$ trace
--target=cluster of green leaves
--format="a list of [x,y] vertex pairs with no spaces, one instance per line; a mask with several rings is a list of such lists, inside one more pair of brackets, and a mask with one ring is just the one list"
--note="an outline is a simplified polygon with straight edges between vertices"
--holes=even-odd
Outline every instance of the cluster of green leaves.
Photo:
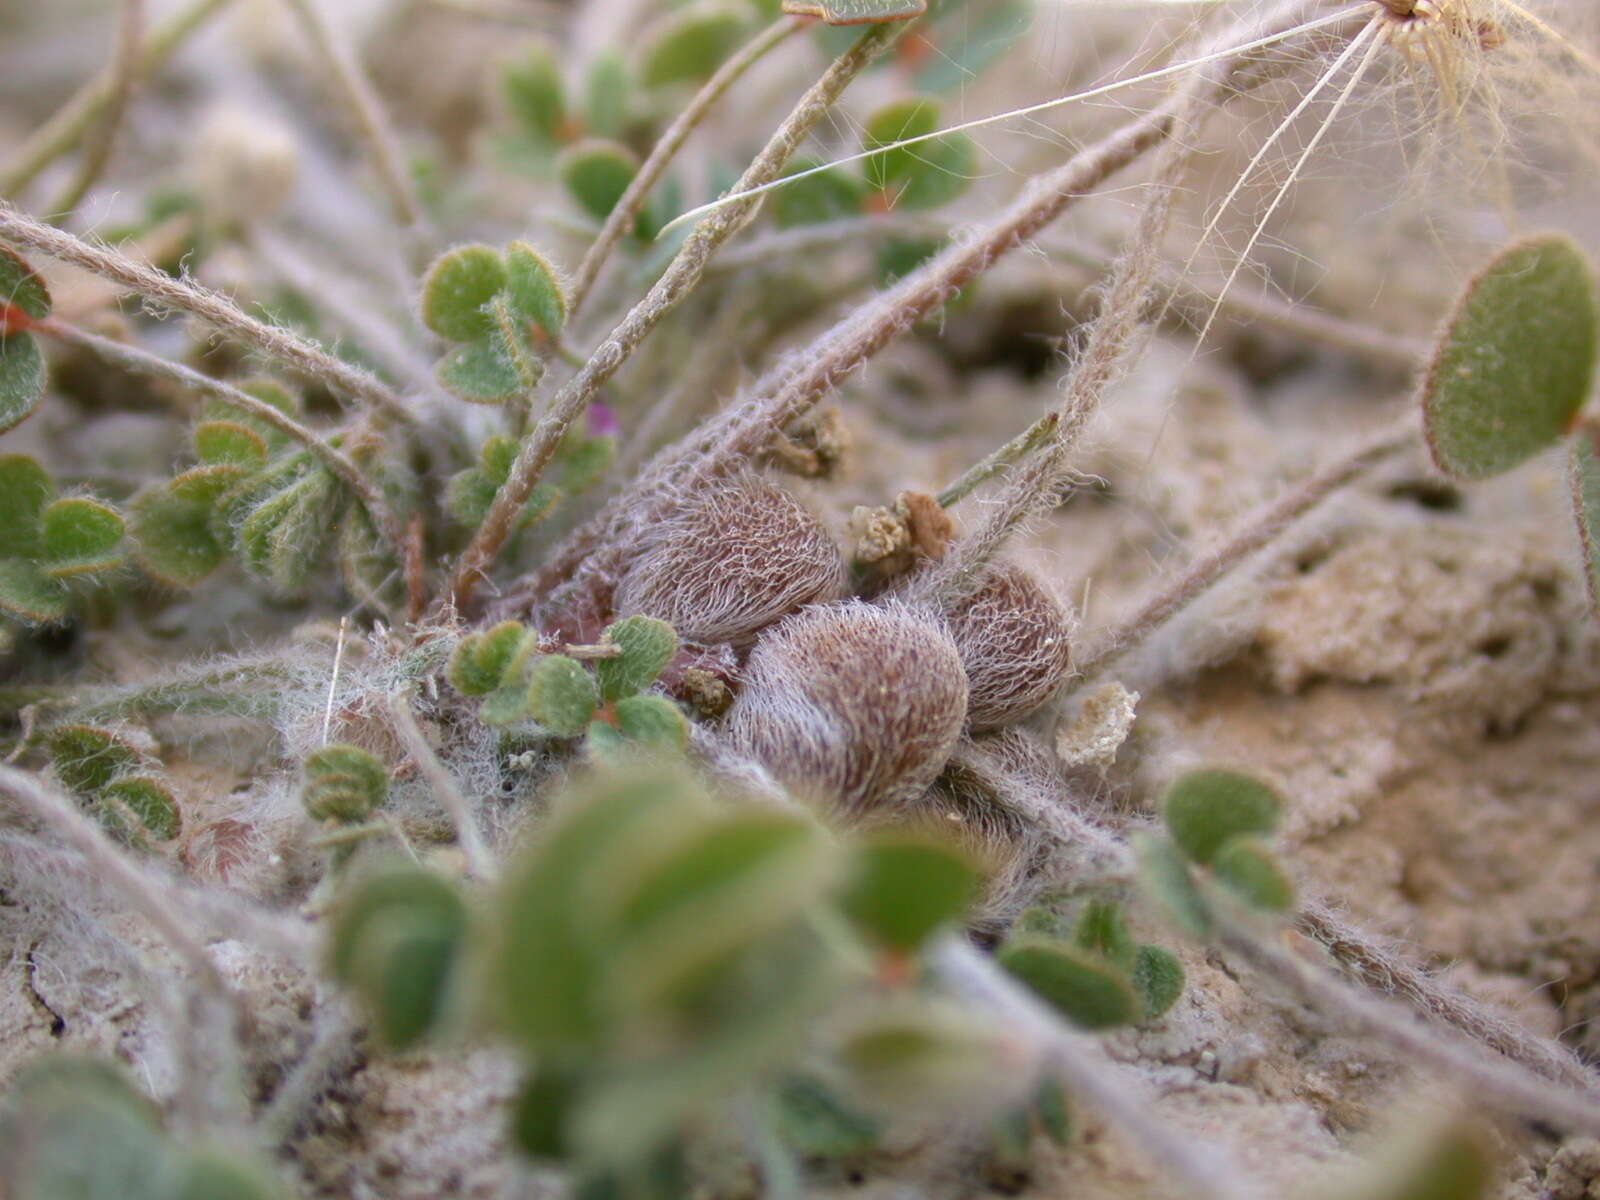
[[[330,951],[334,973],[362,997],[384,1042],[403,1048],[476,1017],[520,1048],[532,1067],[512,1115],[514,1143],[530,1157],[567,1164],[589,1195],[630,1193],[647,1180],[677,1195],[685,1140],[697,1122],[740,1097],[761,1096],[760,1117],[791,1154],[848,1156],[869,1150],[883,1124],[865,1108],[892,1082],[922,1088],[962,1063],[966,1082],[992,1067],[993,1042],[920,993],[910,967],[929,937],[962,915],[977,891],[977,874],[962,856],[918,838],[890,832],[842,845],[804,813],[726,805],[684,772],[656,767],[645,773],[600,769],[562,798],[536,842],[511,863],[485,911],[475,912],[457,884],[411,865],[354,878],[334,910]],[[820,1062],[806,1035],[818,1014],[838,1007],[853,986],[868,1004]],[[888,1001],[874,978],[893,980]],[[487,668],[480,655],[462,671]]]
[[[682,87],[702,84],[755,29],[766,5],[706,0],[677,7],[643,32],[634,54],[603,53],[590,65],[586,79],[571,86],[553,50],[542,42],[529,45],[503,66],[498,83],[512,126],[496,143],[501,158],[540,175],[554,175],[581,211],[598,222],[606,219],[639,170],[641,150],[654,142],[656,133],[681,100]],[[678,206],[677,187],[671,177],[641,211],[631,231],[640,243],[650,243]]]
[[1167,1012],[1182,994],[1186,976],[1177,957],[1162,947],[1135,940],[1118,901],[1094,897],[1083,904],[1070,925],[1053,906],[1038,906],[1022,914],[1015,932],[997,954],[1001,965],[1078,1026],[1090,1030],[1104,1030],[1156,1019]]
[[284,1194],[267,1167],[236,1147],[179,1145],[164,1131],[156,1105],[133,1088],[121,1071],[106,1061],[52,1052],[25,1066],[10,1085],[6,1110],[0,1117],[0,1191],[19,1200],[274,1200]]
[[37,460],[22,454],[0,455],[0,618],[25,625],[50,624],[67,618],[75,590],[102,583],[123,564],[124,519],[112,506],[86,496],[58,497],[51,476]]
[[567,295],[554,267],[537,250],[523,242],[511,242],[503,252],[481,243],[457,247],[436,258],[421,281],[420,312],[424,324],[443,339],[459,344],[441,359],[436,369],[440,384],[457,397],[474,403],[501,404],[532,392],[542,377],[546,352],[563,331],[569,307]]
[[9,249],[0,248],[0,432],[10,429],[30,415],[35,410],[45,388],[46,372],[43,357],[35,339],[29,331],[33,322],[49,318],[52,308],[52,301],[46,285],[22,258]]
[[1600,307],[1592,267],[1576,244],[1564,235],[1542,235],[1516,242],[1499,252],[1465,288],[1439,338],[1423,384],[1422,401],[1427,441],[1436,466],[1454,479],[1481,480],[1510,470],[1566,438],[1570,445],[1570,474],[1574,512],[1582,544],[1591,600],[1600,611],[1600,424],[1580,417],[1593,387],[1600,337]]
[[[563,499],[579,495],[599,482],[615,458],[616,447],[614,419],[602,405],[593,405],[586,425],[575,422],[558,446],[548,470],[529,495],[517,528],[526,528],[548,516]],[[506,482],[519,448],[515,439],[498,433],[487,438],[479,450],[477,463],[452,476],[446,489],[445,508],[455,521],[467,529],[475,529],[482,521],[500,487]]]
[[[152,578],[170,587],[191,588],[218,569],[230,555],[281,595],[301,592],[324,553],[334,547],[345,584],[357,597],[372,598],[390,586],[395,572],[395,549],[384,544],[368,512],[351,490],[320,461],[275,426],[223,399],[208,399],[191,435],[197,465],[140,492],[130,504],[130,524],[138,563]],[[298,420],[302,402],[296,394],[273,380],[244,383],[241,390]],[[397,464],[387,463],[377,481],[393,507],[402,512],[411,504],[411,486]]]
[[388,798],[389,773],[381,761],[365,749],[347,744],[330,744],[322,747],[308,755],[303,764],[302,802],[308,815],[315,820],[343,825],[350,825],[363,821]]
[[1203,769],[1185,773],[1171,784],[1160,803],[1167,836],[1144,833],[1135,835],[1139,879],[1146,892],[1179,928],[1194,937],[1207,937],[1213,926],[1212,910],[1196,880],[1197,869],[1248,907],[1263,913],[1282,914],[1293,908],[1295,893],[1287,871],[1266,841],[1278,826],[1283,801],[1272,788],[1250,776],[1225,769]]
[[595,659],[592,670],[571,656],[541,652],[541,637],[518,621],[508,621],[461,639],[446,670],[449,681],[463,695],[485,697],[478,713],[486,723],[524,734],[570,738],[583,736],[592,757],[617,759],[636,749],[680,750],[688,743],[689,721],[674,702],[648,691],[677,654],[678,640],[670,625],[653,617],[635,616],[615,622],[602,631],[600,646],[618,648],[614,656]]
[[143,845],[151,837],[164,842],[177,836],[181,828],[181,811],[173,795],[155,767],[134,745],[113,731],[84,724],[66,724],[54,726],[43,735],[44,744],[59,781],[91,811],[109,831],[130,844]]

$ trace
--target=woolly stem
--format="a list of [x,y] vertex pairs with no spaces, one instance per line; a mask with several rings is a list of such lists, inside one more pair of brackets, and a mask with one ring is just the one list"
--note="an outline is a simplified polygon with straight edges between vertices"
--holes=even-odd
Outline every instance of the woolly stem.
[[929,956],[941,980],[956,994],[969,998],[992,1012],[1009,1032],[1028,1040],[1043,1056],[1045,1068],[1055,1074],[1071,1094],[1098,1109],[1105,1118],[1123,1131],[1132,1144],[1156,1160],[1186,1195],[1222,1200],[1256,1194],[1244,1173],[1218,1139],[1200,1139],[1184,1135],[1151,1115],[1147,1088],[1122,1065],[1108,1060],[1103,1044],[1094,1037],[1069,1028],[1048,1007],[964,940],[946,939]]
[[[90,80],[16,150],[9,163],[0,169],[0,195],[13,196],[32,181],[59,156],[72,148],[113,103],[119,85],[113,68],[108,68]],[[135,75],[140,79],[157,71],[188,38],[231,0],[197,0],[152,30],[138,61]]]
[[1322,945],[1369,988],[1381,994],[1397,993],[1414,1007],[1459,1030],[1511,1060],[1570,1088],[1594,1091],[1598,1085],[1595,1076],[1569,1049],[1550,1039],[1539,1037],[1497,1011],[1441,984],[1406,957],[1373,936],[1343,921],[1325,901],[1313,898],[1303,901],[1297,919],[1298,926]]
[[782,17],[760,32],[720,66],[663,133],[588,248],[578,268],[572,286],[570,310],[574,314],[581,308],[609,255],[633,225],[650,192],[688,138],[727,91],[759,60],[808,24],[799,17]]
[[[602,385],[616,372],[657,324],[694,289],[715,251],[742,228],[758,201],[754,197],[719,209],[698,224],[655,285],[591,356],[586,364],[551,400],[545,414],[528,436],[482,523],[461,556],[441,602],[463,608],[489,569],[515,524],[526,500],[572,422],[581,414]],[[906,26],[874,26],[832,64],[800,100],[740,178],[740,191],[778,177],[798,146],[856,76],[898,37]]]
[[35,329],[86,350],[133,373],[167,379],[226,401],[279,430],[308,451],[352,490],[372,517],[378,529],[400,555],[404,537],[404,528],[377,488],[346,455],[280,409],[226,383],[204,375],[182,364],[171,362],[130,345],[89,332],[52,318],[36,323]]
[[73,179],[48,210],[60,219],[71,213],[97,181],[109,162],[133,90],[140,59],[141,37],[144,21],[144,0],[122,0],[113,59],[107,69],[108,85],[107,101]]
[[1053,438],[1060,423],[1060,413],[1052,411],[1037,421],[1026,430],[967,470],[962,476],[938,494],[937,502],[947,509],[957,503],[990,478],[1021,460]]
[[1136,649],[1239,565],[1274,541],[1292,524],[1338,490],[1416,443],[1416,422],[1408,417],[1397,425],[1361,442],[1352,450],[1252,516],[1239,531],[1198,557],[1182,574],[1165,585],[1130,617],[1100,638],[1098,644],[1074,664],[1076,674],[1065,695],[1077,690],[1121,657]]
[[482,881],[493,880],[495,873],[494,859],[480,831],[474,810],[428,741],[416,719],[411,702],[410,689],[402,689],[392,694],[388,702],[391,718],[403,744],[452,822],[470,875]]
[[335,36],[317,0],[284,0],[299,22],[302,29],[345,102],[359,134],[368,147],[372,162],[398,221],[420,240],[425,236],[423,214],[413,179],[402,161],[394,130],[376,93],[347,45]]
[[79,854],[105,883],[114,888],[130,907],[151,924],[209,995],[232,1002],[230,990],[202,945],[178,919],[170,899],[152,877],[132,866],[111,839],[71,801],[25,772],[9,766],[0,766],[0,790]]
[[1485,1059],[1481,1041],[1419,1022],[1415,1011],[1375,996],[1293,954],[1256,929],[1249,916],[1215,884],[1203,884],[1220,943],[1263,972],[1288,984],[1314,1009],[1345,1018],[1432,1071],[1458,1084],[1479,1101],[1506,1113],[1543,1120],[1569,1131],[1600,1137],[1600,1084],[1591,1076],[1572,1088],[1506,1059]]
[[416,422],[401,399],[368,372],[345,363],[318,346],[286,330],[252,318],[226,297],[187,279],[177,279],[103,245],[93,243],[43,223],[5,203],[0,203],[0,239],[40,252],[113,281],[154,302],[191,313],[223,333],[252,346],[292,368],[359,399],[410,425]]

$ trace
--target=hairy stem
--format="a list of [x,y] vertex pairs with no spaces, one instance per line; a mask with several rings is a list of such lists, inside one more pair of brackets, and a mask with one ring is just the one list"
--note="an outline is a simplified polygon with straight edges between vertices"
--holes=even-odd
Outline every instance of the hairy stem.
[[208,994],[220,999],[229,997],[231,991],[197,937],[178,919],[169,891],[129,862],[124,852],[69,798],[48,787],[28,773],[9,766],[0,766],[0,790],[85,860],[101,881],[114,888],[133,910],[150,923]]
[[1314,1009],[1347,1019],[1404,1054],[1412,1061],[1461,1086],[1479,1102],[1506,1113],[1544,1120],[1566,1130],[1600,1137],[1600,1083],[1588,1075],[1573,1087],[1532,1072],[1509,1058],[1485,1058],[1480,1041],[1420,1021],[1413,1010],[1352,986],[1339,977],[1294,954],[1255,928],[1255,923],[1217,885],[1204,885],[1222,945],[1266,974],[1287,983]]
[[311,1043],[301,1060],[280,1086],[257,1124],[259,1135],[269,1149],[277,1150],[293,1136],[311,1106],[329,1087],[333,1076],[348,1067],[355,1059],[362,1027],[346,1000],[336,997],[319,1015]]
[[354,492],[398,557],[404,542],[404,528],[378,489],[347,456],[316,433],[281,410],[229,384],[206,376],[182,364],[171,362],[133,346],[98,335],[52,318],[37,323],[38,330],[83,349],[134,373],[168,379],[195,390],[218,397],[272,426],[300,445]]
[[224,296],[187,279],[175,278],[102,244],[90,242],[36,220],[8,204],[0,203],[0,239],[21,247],[36,250],[115,282],[155,303],[191,313],[222,332],[297,370],[410,425],[416,421],[402,400],[368,372],[345,363],[318,346],[289,331],[253,318]]
[[350,49],[335,34],[317,0],[284,0],[298,21],[337,90],[341,94],[362,140],[367,144],[374,168],[399,223],[422,240],[424,220],[414,181],[403,162],[394,130],[380,101]]
[[1076,674],[1070,692],[1094,678],[1116,660],[1140,646],[1240,564],[1273,542],[1294,522],[1344,486],[1417,443],[1416,421],[1408,417],[1396,426],[1364,440],[1341,457],[1253,515],[1240,530],[1198,557],[1182,574],[1165,585],[1126,620],[1100,637],[1098,644],[1074,664]]
[[[694,289],[715,251],[741,229],[759,201],[752,198],[718,209],[697,225],[660,279],[591,356],[586,364],[552,399],[544,415],[527,438],[484,519],[461,556],[444,597],[463,608],[500,551],[528,497],[572,422],[582,413],[598,391],[664,317]],[[800,100],[735,185],[740,191],[777,178],[802,141],[826,114],[853,79],[898,37],[904,26],[874,26],[832,64]]]
[[[113,69],[107,68],[86,84],[20,146],[0,172],[0,196],[13,196],[32,181],[59,156],[74,147],[114,101],[119,83]],[[187,39],[232,0],[195,0],[152,31],[141,52],[135,75],[141,79],[158,70]]]
[[144,23],[144,0],[122,0],[113,58],[107,70],[109,85],[106,104],[90,138],[74,177],[49,210],[59,220],[73,212],[99,178],[110,160],[134,86],[139,66],[142,31]]
[[392,720],[403,744],[454,825],[468,871],[473,877],[483,881],[493,880],[495,873],[494,860],[478,826],[475,811],[428,741],[414,714],[409,688],[392,693],[388,702]]
[[783,17],[765,28],[722,64],[663,133],[585,253],[572,284],[571,310],[574,314],[581,308],[609,255],[633,225],[650,192],[685,142],[732,85],[763,57],[808,24],[798,17]]

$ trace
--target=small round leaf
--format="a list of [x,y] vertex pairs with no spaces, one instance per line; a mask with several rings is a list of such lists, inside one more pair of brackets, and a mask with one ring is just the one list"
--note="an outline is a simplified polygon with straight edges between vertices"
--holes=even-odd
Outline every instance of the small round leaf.
[[599,703],[598,691],[593,678],[577,661],[562,655],[550,655],[539,660],[530,672],[527,693],[528,709],[538,723],[559,736],[574,737],[583,732]]
[[55,501],[46,507],[41,515],[42,567],[51,577],[60,578],[115,567],[122,559],[120,546],[125,530],[124,518],[110,506],[87,498],[75,497]]
[[1185,972],[1178,957],[1161,947],[1147,944],[1138,947],[1131,976],[1132,982],[1142,1001],[1145,1020],[1154,1019],[1166,1014],[1181,996],[1186,980]]
[[1565,435],[1590,392],[1600,334],[1600,314],[1591,267],[1577,246],[1566,236],[1545,235],[1518,242],[1499,253],[1466,288],[1440,339],[1423,384],[1425,431],[1434,462],[1443,472],[1460,479],[1482,479],[1508,471]]
[[0,560],[0,612],[29,623],[47,624],[61,621],[68,613],[67,594],[64,585],[48,576],[31,563],[18,560]]
[[491,329],[491,319],[484,310],[489,301],[507,285],[507,269],[501,255],[488,245],[469,245],[453,249],[440,256],[429,268],[422,282],[421,312],[424,323],[437,334],[452,341],[469,342],[485,336]]
[[48,289],[42,278],[17,254],[8,248],[0,247],[0,306],[14,306],[32,320],[43,320],[51,314],[52,304]]
[[102,797],[120,804],[135,815],[145,830],[160,840],[172,840],[181,830],[181,813],[175,798],[165,784],[152,776],[127,776],[111,781],[101,792]]
[[602,643],[622,646],[622,654],[616,658],[596,660],[596,670],[603,699],[611,701],[643,691],[653,683],[678,652],[678,639],[670,624],[655,618],[637,615],[613,623],[602,632]]
[[1063,943],[1026,936],[1005,945],[996,956],[1000,965],[1078,1026],[1093,1031],[1135,1023],[1141,1017],[1141,1002],[1126,972],[1095,956],[1087,955]]
[[35,459],[25,454],[0,455],[0,558],[33,558],[39,554],[40,517],[44,509],[54,496],[54,488],[46,469]]
[[557,170],[562,183],[582,208],[597,220],[604,220],[620,200],[638,170],[638,161],[625,147],[612,142],[589,140],[571,147],[558,159]]
[[33,336],[26,333],[0,334],[0,432],[7,431],[32,414],[43,394],[46,382],[46,371],[43,357]]
[[134,747],[111,731],[83,724],[68,724],[51,729],[45,743],[59,780],[70,790],[81,795],[92,795],[107,787],[114,779],[135,769],[140,761],[140,755]]
[[1276,792],[1256,778],[1229,770],[1207,769],[1188,772],[1170,784],[1162,800],[1162,810],[1166,826],[1176,844],[1195,862],[1209,863],[1223,844],[1238,835],[1269,835],[1276,827],[1282,804]]
[[1269,912],[1285,912],[1294,905],[1294,887],[1277,856],[1259,838],[1239,837],[1227,842],[1216,854],[1210,866],[1218,881],[1252,907]]
[[913,951],[938,928],[963,916],[977,893],[979,877],[970,860],[946,847],[907,835],[883,834],[869,839],[858,852],[856,869],[840,898],[841,908],[852,921],[878,943],[900,951]]

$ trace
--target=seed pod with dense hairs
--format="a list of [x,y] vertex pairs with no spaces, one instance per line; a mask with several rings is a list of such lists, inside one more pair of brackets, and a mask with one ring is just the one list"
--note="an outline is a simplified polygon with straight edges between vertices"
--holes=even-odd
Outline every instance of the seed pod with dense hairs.
[[998,563],[989,569],[977,590],[946,613],[947,624],[960,653],[969,683],[968,721],[974,730],[992,729],[1020,721],[1044,703],[1068,674],[1071,658],[1071,619],[1061,604],[1033,574],[1013,563]]
[[718,483],[686,501],[655,529],[616,585],[614,605],[617,616],[644,614],[667,621],[686,642],[748,645],[762,629],[804,605],[840,598],[845,592],[846,572],[842,554],[816,518],[787,492],[752,473]]
[[936,620],[902,605],[848,602],[807,607],[763,634],[746,664],[743,686],[728,715],[725,732],[734,748],[757,761],[790,790],[853,820],[918,798],[939,774],[963,727],[968,690],[954,642]]

